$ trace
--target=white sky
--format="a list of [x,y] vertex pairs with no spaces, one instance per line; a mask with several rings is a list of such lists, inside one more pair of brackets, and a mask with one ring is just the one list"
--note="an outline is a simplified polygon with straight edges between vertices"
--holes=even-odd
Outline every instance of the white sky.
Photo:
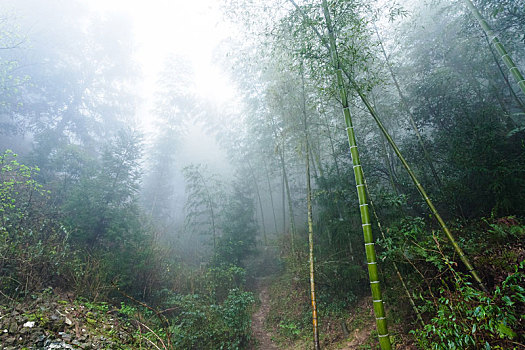
[[195,77],[198,88],[213,101],[222,102],[233,97],[234,91],[231,84],[217,65],[213,64],[212,53],[220,42],[232,33],[232,28],[223,20],[219,7],[220,1],[214,0],[112,0],[84,0],[89,7],[102,13],[109,12],[122,13],[130,17],[133,23],[137,47],[136,60],[141,66],[145,76],[144,88],[147,95],[153,92],[159,72],[162,68],[164,60],[170,53],[186,56],[194,65]]
[[[83,0],[90,8],[101,13],[122,13],[132,20],[137,51],[135,59],[142,69],[144,76],[141,88],[145,103],[137,112],[144,128],[148,130],[152,119],[151,112],[153,108],[153,96],[158,78],[166,57],[172,54],[184,56],[193,64],[196,86],[200,94],[216,104],[223,105],[235,103],[235,89],[227,76],[223,74],[219,65],[214,63],[213,56],[214,51],[222,40],[227,38],[235,31],[224,21],[219,8],[220,0]],[[184,142],[184,147],[190,148],[193,154],[192,160],[196,162],[209,163],[213,168],[224,167],[225,155],[218,148],[214,139],[204,133],[199,125],[190,126],[187,138]],[[195,146],[193,138],[199,140],[199,147]]]

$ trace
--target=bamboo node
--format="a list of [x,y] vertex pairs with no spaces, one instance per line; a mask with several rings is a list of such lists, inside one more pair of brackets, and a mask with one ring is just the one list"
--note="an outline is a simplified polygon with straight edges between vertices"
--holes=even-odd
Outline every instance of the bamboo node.
[[375,262],[367,262],[368,265],[375,265],[378,263],[374,261]]
[[373,245],[376,243],[371,242],[373,243],[365,243],[365,246]]
[[389,335],[388,333],[384,335],[378,335],[379,338],[386,337],[390,336]]
[[360,204],[360,207],[368,206],[368,204],[366,203],[364,204]]
[[[373,300],[374,303],[380,302],[379,303],[384,301],[381,299],[377,300]],[[378,319],[383,319],[386,317],[378,317],[380,318],[375,318]]]
[[378,284],[381,282],[379,281],[371,281],[370,284]]

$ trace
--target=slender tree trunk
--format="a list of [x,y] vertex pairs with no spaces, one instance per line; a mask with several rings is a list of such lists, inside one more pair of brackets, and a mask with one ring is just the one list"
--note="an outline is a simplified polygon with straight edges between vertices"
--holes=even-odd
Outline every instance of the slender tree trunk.
[[306,140],[306,169],[307,191],[307,207],[308,215],[309,259],[310,283],[311,297],[313,330],[314,340],[314,347],[316,350],[320,349],[319,337],[318,322],[317,308],[314,277],[314,253],[313,230],[313,217],[312,210],[311,187],[310,170],[309,143],[307,135],[305,135]]
[[382,147],[384,154],[387,169],[391,186],[395,194],[398,195],[396,184],[394,180],[394,173],[392,164],[388,150],[386,146],[384,137],[382,137],[381,140]]
[[[290,228],[291,248],[292,256],[295,257],[295,235],[296,231],[295,220],[293,212],[293,206],[286,169],[284,157],[285,154],[284,149],[285,151],[284,144],[285,146],[284,136],[279,134],[274,122],[273,118],[271,118],[272,129],[276,138],[281,138],[281,146],[279,152],[278,152],[280,160],[283,177],[283,186],[286,190],[287,197],[288,201],[288,205],[290,221]],[[283,212],[285,211],[284,198],[284,191],[283,194]],[[283,224],[285,228],[285,216],[283,215]]]
[[309,261],[310,283],[311,300],[312,310],[312,316],[314,348],[318,350],[320,349],[318,324],[318,319],[314,275],[314,253],[313,230],[312,196],[310,168],[310,144],[308,134],[306,106],[306,100],[304,74],[302,64],[300,69],[302,88],[302,108],[304,132],[305,149],[307,198],[307,216],[308,226],[309,248]]
[[318,168],[319,170],[319,175],[322,176],[322,170],[320,166],[320,160],[319,162],[320,157],[316,155],[313,149],[310,144],[309,151],[309,157],[311,160],[311,164],[314,176],[314,178],[318,178]]
[[[392,260],[392,264],[401,283],[405,293],[409,301],[418,321],[423,328],[425,324],[412,296],[407,286],[403,277],[400,272],[396,262]],[[365,178],[365,183],[368,195],[370,199],[370,205],[378,226],[380,232],[384,241],[386,242],[386,236],[383,229],[377,213],[374,206],[372,198]]]
[[471,0],[464,0],[466,5],[477,20],[482,28],[489,38],[489,40],[494,46],[496,50],[514,78],[518,84],[523,94],[525,94],[525,79],[520,71],[510,56],[501,42],[488,23],[479,11],[474,5]]
[[283,234],[287,233],[286,232],[286,209],[285,196],[286,192],[285,181],[285,172],[283,167],[282,172],[282,206],[283,226]]

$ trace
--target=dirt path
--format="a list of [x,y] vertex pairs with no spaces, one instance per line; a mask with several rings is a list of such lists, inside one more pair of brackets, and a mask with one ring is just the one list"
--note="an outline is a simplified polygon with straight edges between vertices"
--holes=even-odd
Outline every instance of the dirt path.
[[277,350],[279,349],[273,342],[269,333],[265,329],[264,324],[266,319],[269,312],[270,306],[269,302],[270,298],[268,290],[269,279],[262,278],[257,281],[257,289],[259,292],[259,297],[261,304],[257,312],[252,315],[252,328],[253,334],[257,341],[257,343],[254,349],[267,350]]

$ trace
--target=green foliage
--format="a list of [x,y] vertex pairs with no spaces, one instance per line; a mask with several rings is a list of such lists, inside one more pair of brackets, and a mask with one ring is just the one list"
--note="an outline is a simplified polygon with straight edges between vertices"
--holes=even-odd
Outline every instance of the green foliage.
[[287,337],[287,338],[292,339],[297,338],[301,333],[301,329],[297,324],[292,321],[287,322],[283,320],[279,324],[280,333]]
[[242,287],[245,283],[245,278],[246,274],[244,269],[235,265],[223,265],[209,268],[204,276],[205,290],[210,297],[218,302],[222,302],[228,295],[230,289]]
[[34,178],[35,174],[39,172],[39,167],[31,167],[21,164],[17,160],[17,155],[7,149],[0,157],[0,213],[2,213],[2,231],[7,230],[6,224],[11,227],[17,219],[21,219],[28,214],[27,210],[30,204],[33,195],[37,196],[45,194],[41,184],[37,183]]
[[65,149],[57,157],[61,176],[68,185],[60,189],[60,194],[66,198],[62,202],[63,219],[71,233],[71,243],[75,249],[85,253],[78,253],[73,261],[68,264],[71,268],[72,274],[71,278],[77,292],[90,298],[95,299],[109,292],[111,283],[115,283],[132,294],[140,294],[144,297],[150,296],[153,288],[152,284],[160,280],[159,276],[165,272],[161,269],[155,270],[164,258],[150,233],[150,228],[146,223],[137,202],[140,177],[141,138],[135,131],[122,130],[113,138],[107,141],[100,159],[94,159],[87,156],[84,150],[72,146]]
[[186,167],[182,170],[185,178],[187,198],[185,206],[185,229],[193,233],[201,234],[212,235],[212,243],[215,248],[217,240],[220,233],[219,228],[219,217],[222,194],[222,186],[214,174],[210,174],[205,166],[199,165],[191,165]]
[[47,192],[34,178],[38,172],[38,168],[29,167],[18,162],[15,154],[7,150],[0,158],[0,212],[1,216],[0,237],[0,286],[3,296],[9,295],[16,296],[27,293],[54,283],[63,283],[65,269],[64,266],[70,255],[69,246],[69,233],[63,225],[50,214]]
[[224,263],[229,264],[243,265],[243,260],[250,254],[254,252],[257,229],[257,225],[254,216],[254,201],[250,194],[249,188],[246,182],[239,181],[234,184],[233,192],[229,197],[227,202],[222,211],[220,224],[222,235],[218,242],[214,259],[216,264],[220,264]]
[[252,293],[242,291],[238,289],[231,289],[223,302],[219,304],[211,303],[204,297],[197,295],[176,296],[172,301],[172,307],[176,308],[177,312],[170,321],[173,325],[171,329],[173,344],[176,349],[244,349],[250,340],[251,328],[250,310],[254,300]]
[[[347,179],[353,176],[351,168],[345,168],[344,174],[332,167],[321,177],[317,178],[318,188],[314,193],[314,199],[320,208],[316,225],[316,230],[321,237],[317,243],[316,279],[319,285],[317,289],[319,294],[320,301],[325,300],[333,300],[334,304],[344,305],[352,298],[368,293],[369,289],[366,282],[368,275],[359,262],[365,259],[362,243],[362,232],[359,215],[354,205],[355,199]],[[320,307],[321,313],[324,308]]]
[[518,334],[523,331],[523,325],[521,319],[525,304],[525,275],[524,270],[525,262],[522,262],[519,267],[515,265],[515,272],[506,278],[502,284],[496,288],[493,295],[489,296],[473,288],[468,284],[461,281],[457,282],[453,291],[445,288],[441,288],[441,296],[436,307],[429,306],[436,314],[424,328],[413,332],[422,346],[429,349],[508,349],[513,348],[514,341],[518,339]]
[[380,244],[385,248],[380,255],[381,260],[390,259],[399,262],[412,262],[417,264],[421,270],[428,267],[428,271],[438,273],[450,267],[450,265],[456,263],[445,257],[454,255],[452,249],[440,231],[433,231],[423,217],[413,217],[407,216],[393,223],[389,229],[386,239],[379,240]]
[[87,245],[92,249],[102,246],[106,246],[110,243],[117,244],[122,243],[128,236],[130,240],[138,238],[138,207],[136,203],[136,197],[140,177],[139,162],[141,154],[140,143],[140,138],[132,132],[121,131],[118,136],[108,142],[101,159],[95,165],[94,172],[83,177],[71,190],[63,207],[68,224],[74,228],[73,240],[81,245]]

